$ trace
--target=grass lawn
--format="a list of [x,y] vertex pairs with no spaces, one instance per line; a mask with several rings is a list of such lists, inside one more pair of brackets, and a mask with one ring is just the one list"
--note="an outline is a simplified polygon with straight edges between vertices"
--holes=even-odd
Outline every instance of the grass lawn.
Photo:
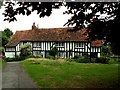
[[[21,62],[25,70],[30,76],[37,84],[40,88],[75,88],[101,88],[118,87],[118,64],[93,64],[87,63],[89,64],[80,63],[70,62],[66,62],[63,60],[56,61],[54,60],[46,60],[32,59],[28,59]],[[36,61],[39,64],[35,64]]]
[[0,60],[0,69],[5,66],[5,60],[4,62],[1,58]]
[[0,58],[0,70],[2,67],[2,60]]

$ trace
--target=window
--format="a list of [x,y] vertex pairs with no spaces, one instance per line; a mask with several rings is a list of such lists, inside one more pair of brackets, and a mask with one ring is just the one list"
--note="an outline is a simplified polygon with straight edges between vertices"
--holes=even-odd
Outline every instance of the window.
[[34,42],[33,45],[33,47],[41,47],[41,43],[39,42]]
[[56,45],[56,47],[64,47],[65,44],[62,42],[58,42],[54,45]]
[[33,55],[36,56],[41,56],[41,51],[33,51]]
[[75,47],[80,48],[78,47],[83,47],[84,44],[82,43],[75,43]]
[[82,53],[76,52],[75,51],[75,56],[82,56]]
[[6,51],[15,51],[15,48],[6,48]]
[[65,57],[65,53],[63,52],[58,52],[58,55],[60,58],[64,58]]

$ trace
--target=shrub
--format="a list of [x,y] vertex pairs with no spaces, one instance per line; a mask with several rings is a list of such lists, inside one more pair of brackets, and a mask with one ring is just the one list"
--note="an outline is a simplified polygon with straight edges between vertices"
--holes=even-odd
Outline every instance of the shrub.
[[20,57],[24,58],[31,55],[31,45],[28,43],[25,44],[20,47]]
[[108,42],[107,44],[102,46],[101,53],[102,56],[110,56],[112,54],[110,44]]
[[102,56],[96,59],[96,63],[108,64],[110,59],[107,57]]
[[97,58],[91,58],[91,62],[90,60],[91,63],[96,63]]
[[71,62],[75,62],[75,59],[71,58],[66,58],[65,61]]
[[90,61],[89,57],[85,55],[83,56],[75,55],[73,59],[75,59],[75,62],[82,63],[89,63]]
[[16,57],[11,58],[7,57],[9,58],[5,58],[3,59],[7,62],[17,61],[20,61],[25,59],[25,57],[16,56]]
[[48,55],[47,58],[49,59],[53,59],[54,61],[55,57],[54,56]]
[[20,61],[26,59],[25,57],[21,56],[16,56],[15,59],[15,61]]
[[52,47],[50,51],[49,55],[54,57],[53,59],[55,59],[55,56],[56,56],[58,51],[56,47]]
[[16,60],[13,58],[5,58],[3,59],[7,62],[10,62]]
[[30,55],[31,56],[27,56],[27,58],[42,58],[42,56],[38,56]]

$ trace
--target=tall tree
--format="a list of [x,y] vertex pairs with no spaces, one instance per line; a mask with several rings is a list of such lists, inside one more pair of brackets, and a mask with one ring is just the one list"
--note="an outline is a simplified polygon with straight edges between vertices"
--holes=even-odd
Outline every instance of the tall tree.
[[9,28],[7,28],[3,31],[0,31],[0,46],[1,44],[0,48],[1,47],[3,46],[4,48],[5,46],[9,41],[10,37],[14,34],[13,33]]
[[[120,38],[120,36],[118,30],[120,23],[120,2],[19,2],[17,3],[19,6],[15,8],[15,3],[9,2],[6,3],[6,8],[4,13],[5,19],[6,20],[7,20],[10,22],[16,20],[17,20],[15,16],[19,14],[28,15],[32,14],[30,13],[36,10],[40,17],[40,18],[46,16],[50,16],[54,8],[60,8],[60,6],[64,6],[67,7],[67,11],[63,12],[66,14],[71,14],[73,15],[68,21],[65,25],[74,25],[76,29],[77,28],[84,28],[86,24],[88,25],[90,29],[90,33],[89,33],[91,41],[93,39],[102,39],[107,42],[110,42],[112,47],[113,52],[116,54],[120,54],[120,40],[117,38]],[[106,14],[108,15],[103,18],[100,18],[101,14]]]
[[13,35],[13,32],[8,28],[7,27],[4,31],[5,35],[9,38]]

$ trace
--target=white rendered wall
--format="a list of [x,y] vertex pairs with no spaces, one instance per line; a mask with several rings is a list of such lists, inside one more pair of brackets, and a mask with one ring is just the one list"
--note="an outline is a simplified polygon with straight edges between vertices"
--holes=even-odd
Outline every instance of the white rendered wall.
[[5,55],[8,59],[8,57],[11,58],[15,57],[15,52],[5,52]]

